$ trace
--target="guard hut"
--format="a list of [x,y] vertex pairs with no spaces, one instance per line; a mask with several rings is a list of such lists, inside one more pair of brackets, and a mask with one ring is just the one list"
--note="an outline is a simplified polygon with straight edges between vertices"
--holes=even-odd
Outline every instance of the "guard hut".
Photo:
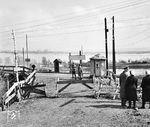
[[105,63],[106,59],[105,57],[100,55],[101,54],[96,54],[94,57],[90,58],[91,68],[91,76],[95,76],[94,75],[97,77],[101,77],[105,75],[106,74],[106,70],[105,65],[106,67]]
[[54,62],[54,72],[59,73],[59,64],[63,62],[59,59],[55,59]]

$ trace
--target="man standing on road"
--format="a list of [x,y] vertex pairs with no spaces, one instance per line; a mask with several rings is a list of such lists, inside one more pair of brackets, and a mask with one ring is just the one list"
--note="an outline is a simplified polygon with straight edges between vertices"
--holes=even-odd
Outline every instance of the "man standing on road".
[[132,71],[130,71],[130,76],[127,78],[125,87],[126,87],[125,91],[126,89],[126,100],[130,101],[129,102],[129,107],[127,108],[131,108],[131,104],[133,101],[133,109],[137,110],[136,104],[137,98],[137,82],[138,80],[135,76],[134,72]]
[[111,72],[113,76],[119,78],[120,90],[120,94],[121,104],[122,108],[126,108],[126,92],[125,87],[126,81],[129,75],[129,68],[130,67],[126,66],[122,69],[124,69],[122,73],[119,75],[115,74],[112,72]]
[[76,70],[75,67],[76,69],[75,63],[72,63],[72,78],[75,78],[76,80]]
[[120,74],[119,78],[120,86],[120,95],[121,101],[121,105],[124,109],[126,106],[126,97],[125,84],[127,79],[129,75],[129,73],[128,75],[129,67],[127,66],[123,68],[125,70]]
[[78,69],[78,74],[80,81],[83,77],[83,72],[81,64],[79,64]]
[[[150,104],[150,71],[146,71],[146,75],[147,76],[143,77],[141,85],[142,91],[142,107],[140,108],[145,108],[145,104],[147,100]],[[150,109],[150,106],[149,107]]]

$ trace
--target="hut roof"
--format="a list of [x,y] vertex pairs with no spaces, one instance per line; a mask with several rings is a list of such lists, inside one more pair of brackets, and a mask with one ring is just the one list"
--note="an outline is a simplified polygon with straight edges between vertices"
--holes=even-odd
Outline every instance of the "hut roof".
[[91,58],[89,59],[94,60],[106,60],[106,58],[105,57],[100,55],[101,54],[97,54]]
[[56,59],[52,62],[57,62],[62,63],[62,60],[60,59]]

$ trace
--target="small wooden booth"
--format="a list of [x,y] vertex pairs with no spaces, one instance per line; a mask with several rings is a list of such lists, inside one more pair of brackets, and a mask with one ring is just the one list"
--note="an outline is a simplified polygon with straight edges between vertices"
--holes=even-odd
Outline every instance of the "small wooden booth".
[[105,63],[106,59],[105,57],[100,55],[101,54],[96,54],[94,57],[90,58],[91,68],[91,76],[93,76],[100,77],[105,75],[106,73],[106,69],[105,65],[106,67]]
[[59,64],[63,62],[59,59],[55,59],[54,62],[54,72],[59,73]]

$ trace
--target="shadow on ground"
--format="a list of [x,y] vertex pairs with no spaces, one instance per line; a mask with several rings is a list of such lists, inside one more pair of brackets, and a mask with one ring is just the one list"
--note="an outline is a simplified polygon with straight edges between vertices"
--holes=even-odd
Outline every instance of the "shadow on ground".
[[115,101],[117,100],[99,100],[95,101],[76,101],[73,103],[120,103],[120,101],[119,100]]
[[80,95],[69,93],[62,93],[64,94],[59,94],[58,97],[61,98],[85,98],[96,99],[94,95],[81,95],[80,93]]
[[119,105],[107,104],[103,104],[101,105],[90,105],[85,107],[87,107],[100,108],[112,108],[115,109],[113,108],[117,109],[121,109],[121,106]]

